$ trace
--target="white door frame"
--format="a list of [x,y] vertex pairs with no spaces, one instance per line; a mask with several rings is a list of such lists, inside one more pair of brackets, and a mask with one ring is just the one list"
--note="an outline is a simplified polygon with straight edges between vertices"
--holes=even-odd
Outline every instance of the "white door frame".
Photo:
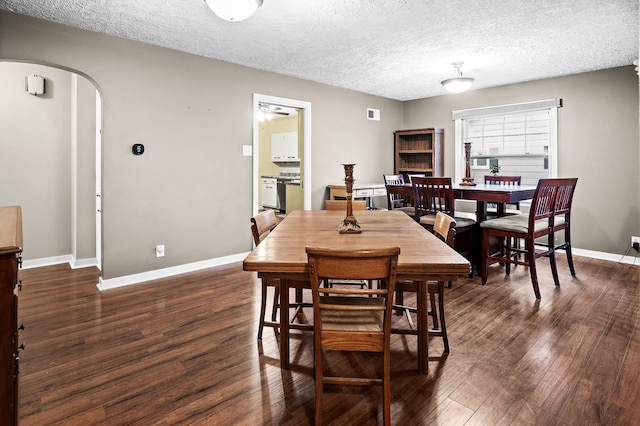
[[258,112],[260,103],[270,104],[299,109],[303,109],[303,148],[304,152],[303,157],[303,165],[304,177],[302,181],[303,191],[303,205],[305,210],[311,210],[311,103],[309,102],[296,100],[253,93],[253,146],[252,150],[253,160],[253,215],[257,214],[259,209],[259,188],[260,184],[259,165],[259,127]]
[[96,140],[96,163],[95,167],[96,173],[95,189],[96,193],[96,221],[95,225],[96,229],[96,246],[95,251],[98,268],[102,271],[102,99],[99,91],[96,88],[96,132],[95,136]]

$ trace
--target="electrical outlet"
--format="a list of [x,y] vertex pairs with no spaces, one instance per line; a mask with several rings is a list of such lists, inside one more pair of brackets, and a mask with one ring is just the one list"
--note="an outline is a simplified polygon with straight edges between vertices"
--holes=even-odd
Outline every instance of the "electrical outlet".
[[631,244],[633,245],[635,243],[639,243],[640,245],[640,237],[636,236],[632,236],[631,239]]
[[155,249],[156,257],[163,257],[165,254],[165,246],[163,245],[157,245]]

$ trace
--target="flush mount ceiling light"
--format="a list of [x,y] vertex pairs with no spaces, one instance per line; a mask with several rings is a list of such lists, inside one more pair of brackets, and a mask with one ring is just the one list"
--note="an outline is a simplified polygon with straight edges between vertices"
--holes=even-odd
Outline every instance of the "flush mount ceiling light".
[[448,91],[452,93],[460,93],[466,90],[471,86],[475,79],[468,77],[463,77],[461,69],[463,62],[460,61],[456,62],[452,62],[455,69],[455,77],[447,79],[441,81],[441,83],[445,88]]
[[219,17],[226,20],[235,22],[244,20],[251,16],[262,4],[264,0],[204,0],[210,9]]
[[259,121],[268,121],[272,119],[284,116],[285,117],[291,115],[291,114],[296,115],[295,111],[288,108],[284,108],[276,105],[264,104],[260,103],[258,108],[257,117]]

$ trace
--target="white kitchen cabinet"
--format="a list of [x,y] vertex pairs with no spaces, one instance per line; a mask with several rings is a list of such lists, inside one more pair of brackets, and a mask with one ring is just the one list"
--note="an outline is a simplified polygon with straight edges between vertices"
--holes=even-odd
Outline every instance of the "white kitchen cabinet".
[[299,161],[298,150],[298,131],[292,131],[290,132],[281,132],[272,134],[271,139],[272,161],[277,162]]

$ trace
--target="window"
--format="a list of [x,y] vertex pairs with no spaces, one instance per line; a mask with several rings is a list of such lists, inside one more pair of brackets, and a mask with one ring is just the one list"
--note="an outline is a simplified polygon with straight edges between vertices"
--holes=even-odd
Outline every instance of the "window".
[[560,98],[526,103],[453,111],[455,123],[456,181],[461,181],[465,173],[464,142],[471,142],[471,176],[477,182],[483,182],[485,175],[491,174],[491,166],[498,166],[500,175],[518,175],[522,177],[522,184],[536,185],[540,178],[557,177],[557,108],[562,105]]

